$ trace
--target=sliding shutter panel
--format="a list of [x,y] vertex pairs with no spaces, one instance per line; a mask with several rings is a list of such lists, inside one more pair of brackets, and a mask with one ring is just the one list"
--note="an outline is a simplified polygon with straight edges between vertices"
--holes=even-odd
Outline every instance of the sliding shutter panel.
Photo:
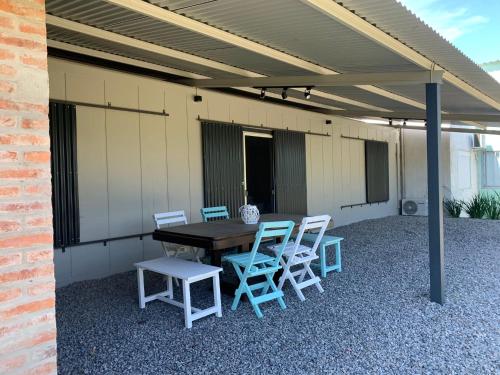
[[76,109],[74,105],[64,104],[51,102],[49,109],[51,148],[52,192],[54,239],[54,246],[57,248],[62,247],[62,248],[79,243],[80,239],[79,207],[78,202],[76,134]]
[[305,134],[278,130],[273,133],[275,157],[275,189],[276,211],[279,213],[302,214],[307,215],[307,193],[306,170]]
[[389,176],[388,143],[375,141],[365,141],[366,185],[366,191],[367,203],[371,203],[384,202],[389,200]]
[[243,134],[241,126],[206,122],[202,122],[203,162],[204,186],[204,203],[205,207],[221,206],[222,205],[227,206],[229,212],[232,217],[239,216],[238,210],[244,201],[242,181],[243,183]]

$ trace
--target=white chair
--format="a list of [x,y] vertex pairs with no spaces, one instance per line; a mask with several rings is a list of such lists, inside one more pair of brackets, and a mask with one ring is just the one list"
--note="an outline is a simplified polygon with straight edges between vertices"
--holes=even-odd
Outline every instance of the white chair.
[[[324,291],[320,283],[320,278],[314,274],[310,266],[312,261],[318,259],[317,250],[326,229],[331,219],[330,215],[319,215],[321,216],[307,217],[303,218],[297,237],[293,241],[289,241],[280,260],[283,269],[283,273],[278,284],[278,289],[282,290],[285,281],[289,280],[298,296],[301,301],[306,300],[301,290],[314,284],[320,293]],[[318,231],[315,242],[312,247],[304,245],[301,242],[305,231]],[[276,254],[279,250],[279,244],[267,247]],[[297,269],[292,271],[292,267]],[[308,274],[309,278],[305,279]]]
[[[167,257],[178,257],[195,261],[201,264],[200,252],[201,254],[202,249],[194,248],[189,246],[171,243],[162,242],[162,246]],[[184,225],[188,223],[184,210],[176,211],[153,214],[156,229],[160,229],[164,226],[173,224]],[[179,285],[178,280],[175,278],[176,285]]]

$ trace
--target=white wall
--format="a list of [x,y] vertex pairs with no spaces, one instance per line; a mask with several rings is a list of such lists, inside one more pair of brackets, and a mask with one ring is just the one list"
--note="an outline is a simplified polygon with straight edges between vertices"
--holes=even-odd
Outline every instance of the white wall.
[[[330,213],[338,226],[365,219],[398,214],[397,142],[398,134],[396,130],[368,125],[344,118],[339,118],[297,109],[210,91],[198,90],[198,94],[203,96],[203,102],[193,102],[194,89],[161,81],[58,59],[49,58],[50,96],[55,99],[102,104],[159,111],[165,109],[171,116],[165,117],[77,106],[77,122],[81,241],[152,231],[152,212],[184,209],[191,222],[201,221],[199,211],[203,204],[202,151],[199,117],[213,120],[317,132],[330,132],[331,137],[306,135],[307,188],[308,214]],[[56,278],[59,286],[83,279],[98,278],[131,269],[133,262],[161,255],[160,244],[147,237],[142,240],[134,239],[74,247],[63,252],[56,249]],[[345,139],[340,135],[385,141],[389,142],[390,202],[375,205],[340,209],[342,205],[361,203],[365,201],[364,147],[362,141]],[[334,125],[325,125],[325,119],[331,119]]]
[[479,156],[473,149],[473,140],[474,136],[470,134],[451,133],[450,136],[450,152],[451,168],[450,172],[451,178],[451,196],[457,199],[467,200],[479,192],[479,187],[478,172],[477,168],[478,164],[477,160]]
[[[478,185],[477,156],[473,148],[473,134],[452,133],[442,132],[442,166],[441,173],[443,193],[445,197],[453,197],[459,199],[467,199],[478,192]],[[402,131],[404,174],[403,181],[403,198],[427,199],[426,131],[406,129]]]

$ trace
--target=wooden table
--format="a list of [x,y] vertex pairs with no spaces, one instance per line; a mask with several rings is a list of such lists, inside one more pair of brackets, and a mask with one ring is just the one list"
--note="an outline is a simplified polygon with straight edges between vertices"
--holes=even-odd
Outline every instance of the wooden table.
[[[259,228],[259,224],[244,224],[241,219],[232,219],[217,221],[182,225],[174,227],[155,230],[153,234],[153,239],[161,241],[185,245],[207,249],[211,258],[211,264],[215,266],[221,266],[221,258],[224,252],[232,248],[238,248],[241,252],[249,251],[251,244],[255,241],[255,236]],[[258,222],[281,221],[290,220],[295,222],[297,229],[301,222],[304,215],[286,214],[262,214]],[[222,289],[224,293],[234,294],[235,285],[222,282]]]

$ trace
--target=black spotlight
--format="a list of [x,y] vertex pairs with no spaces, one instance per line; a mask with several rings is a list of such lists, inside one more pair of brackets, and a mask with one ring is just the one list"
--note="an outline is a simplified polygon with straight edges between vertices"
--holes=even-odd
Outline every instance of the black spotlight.
[[311,89],[312,89],[311,87],[307,87],[304,92],[304,95],[305,99],[309,100],[311,97]]
[[202,96],[198,95],[196,95],[192,98],[194,98],[194,102],[202,102]]
[[260,94],[260,99],[264,99],[266,95],[266,88],[262,88]]
[[281,96],[283,97],[281,98],[285,100],[286,98],[287,100],[288,95],[287,92],[287,88],[283,88]]

